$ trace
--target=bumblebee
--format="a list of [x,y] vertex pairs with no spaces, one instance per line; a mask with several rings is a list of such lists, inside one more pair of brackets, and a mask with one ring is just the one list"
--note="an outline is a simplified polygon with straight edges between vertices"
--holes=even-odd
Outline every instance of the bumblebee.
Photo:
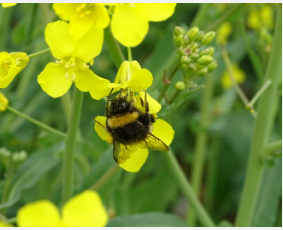
[[[140,99],[142,110],[141,110],[135,106],[135,100],[132,95],[132,99],[129,99],[128,94],[124,95],[121,93],[113,99],[109,99],[112,91],[111,91],[108,97],[107,102],[105,109],[106,117],[106,127],[105,127],[95,120],[95,122],[103,127],[111,136],[114,144],[113,155],[115,161],[119,164],[123,164],[126,160],[130,158],[133,152],[137,151],[137,148],[149,148],[153,150],[157,150],[168,151],[169,149],[167,145],[163,141],[156,137],[152,134],[153,124],[156,120],[156,116],[149,113],[149,106],[147,100],[146,91],[144,101],[141,97]],[[109,107],[109,101],[111,102]]]

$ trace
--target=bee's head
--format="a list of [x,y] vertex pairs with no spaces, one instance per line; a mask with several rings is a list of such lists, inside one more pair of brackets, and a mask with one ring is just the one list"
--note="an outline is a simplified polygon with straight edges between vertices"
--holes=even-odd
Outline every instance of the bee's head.
[[113,115],[118,114],[124,113],[130,111],[131,109],[131,104],[127,99],[126,97],[119,97],[121,98],[114,99],[111,104],[111,112]]

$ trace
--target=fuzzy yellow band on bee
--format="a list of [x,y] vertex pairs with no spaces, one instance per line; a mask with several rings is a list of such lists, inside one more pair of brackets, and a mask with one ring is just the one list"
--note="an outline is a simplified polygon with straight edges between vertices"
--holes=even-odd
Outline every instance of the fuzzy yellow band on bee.
[[139,116],[139,113],[137,112],[133,112],[133,113],[122,115],[124,116],[118,116],[112,117],[108,119],[108,126],[110,126],[112,128],[116,128],[121,127],[137,120]]

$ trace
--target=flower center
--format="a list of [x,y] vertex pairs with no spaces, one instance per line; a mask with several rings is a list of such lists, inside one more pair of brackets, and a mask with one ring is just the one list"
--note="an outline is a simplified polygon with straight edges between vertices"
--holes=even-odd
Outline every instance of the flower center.
[[4,59],[1,64],[2,64],[3,68],[8,72],[10,70],[11,66],[11,60],[9,59]]
[[79,14],[80,19],[81,18],[89,14],[93,13],[95,4],[93,3],[83,3],[79,5],[76,9],[76,10]]
[[76,79],[76,71],[82,68],[84,69],[88,69],[89,67],[86,63],[81,60],[76,58],[75,56],[71,56],[70,58],[66,58],[62,60],[56,60],[57,65],[58,64],[62,64],[66,69],[65,77],[73,81]]

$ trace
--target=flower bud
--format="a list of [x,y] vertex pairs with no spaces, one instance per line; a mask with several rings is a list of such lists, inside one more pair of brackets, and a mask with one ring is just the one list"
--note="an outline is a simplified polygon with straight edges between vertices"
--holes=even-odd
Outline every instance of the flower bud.
[[200,45],[201,44],[196,43],[195,42],[191,48],[193,50],[197,49]]
[[184,46],[188,45],[189,43],[189,38],[186,34],[183,38],[183,42]]
[[190,63],[188,67],[189,67],[190,70],[195,71],[197,70],[197,68],[195,64],[194,63]]
[[174,41],[176,46],[178,47],[182,47],[183,45],[183,35],[177,35],[179,36],[175,37]]
[[203,65],[208,65],[211,61],[212,63],[213,57],[206,55],[201,56],[198,60],[198,64]]
[[213,61],[206,67],[208,68],[208,72],[212,72],[218,65],[215,61]]
[[202,40],[202,44],[206,45],[212,42],[215,37],[215,32],[212,31],[207,33],[203,36]]
[[9,101],[8,100],[0,91],[0,111],[5,111]]
[[207,54],[210,56],[212,56],[214,52],[215,49],[213,47],[209,47],[207,50]]
[[201,41],[204,35],[204,32],[202,31],[198,31],[198,32],[195,37],[195,41],[197,42]]
[[188,71],[188,65],[186,64],[182,64],[181,67],[184,71]]
[[182,81],[178,81],[175,85],[175,89],[179,91],[181,91],[185,89],[185,83]]
[[198,54],[201,56],[208,54],[207,53],[207,49],[203,50]]
[[195,73],[200,76],[205,76],[207,73],[207,68],[204,68],[199,70]]
[[193,52],[195,53],[199,53],[199,49],[194,49]]
[[196,35],[199,30],[199,28],[198,27],[194,27],[190,29],[187,33],[188,36],[190,41],[193,41]]
[[197,60],[199,58],[199,54],[195,53],[194,52],[191,56],[190,54],[190,58],[193,60]]
[[182,56],[180,60],[182,64],[188,64],[190,61],[188,57],[186,56]]
[[184,29],[180,27],[176,26],[174,32],[174,33],[176,36],[180,35],[184,35],[185,33]]
[[185,53],[184,49],[180,48],[178,50],[178,55],[180,56],[184,56],[185,54]]

